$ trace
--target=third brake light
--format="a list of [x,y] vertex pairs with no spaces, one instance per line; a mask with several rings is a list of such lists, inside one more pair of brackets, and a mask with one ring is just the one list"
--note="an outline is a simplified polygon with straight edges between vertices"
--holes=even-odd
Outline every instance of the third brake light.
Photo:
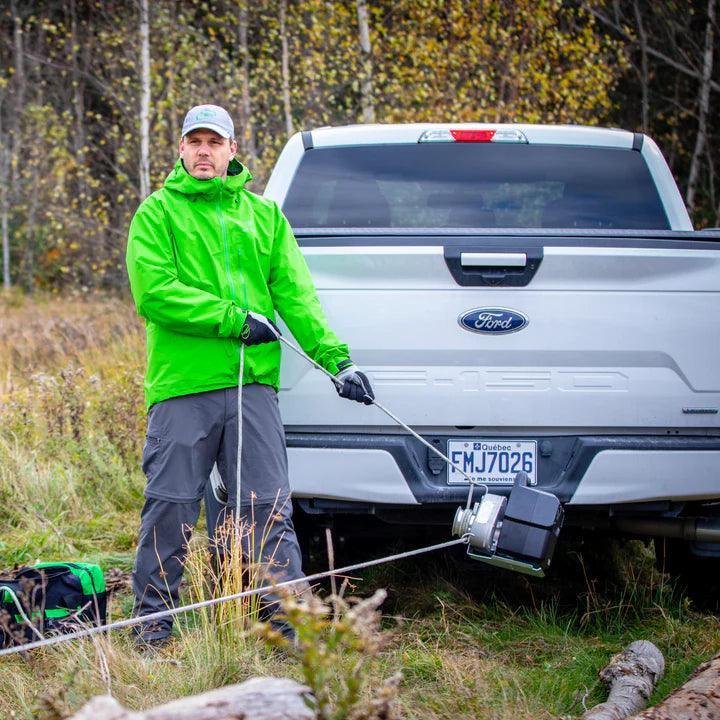
[[504,128],[464,129],[434,129],[423,132],[418,139],[418,143],[437,142],[458,142],[485,143],[489,142],[498,143],[522,143],[527,144],[528,140],[522,131],[516,129]]

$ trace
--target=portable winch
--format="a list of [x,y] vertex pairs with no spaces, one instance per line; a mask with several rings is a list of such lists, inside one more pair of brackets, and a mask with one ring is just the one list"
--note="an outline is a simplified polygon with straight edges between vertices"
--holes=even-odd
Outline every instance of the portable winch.
[[516,475],[514,484],[508,497],[488,492],[471,507],[458,507],[452,526],[452,535],[468,538],[468,557],[510,570],[543,578],[550,564],[563,521],[564,513],[561,503],[555,495],[529,486],[527,473],[521,472]]

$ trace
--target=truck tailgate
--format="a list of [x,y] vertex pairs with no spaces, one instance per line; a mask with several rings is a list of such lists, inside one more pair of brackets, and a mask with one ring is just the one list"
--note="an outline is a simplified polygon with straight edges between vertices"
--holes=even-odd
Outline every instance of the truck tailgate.
[[[720,242],[680,240],[649,234],[640,238],[523,236],[407,237],[338,236],[305,237],[300,240],[331,327],[349,345],[354,361],[369,374],[379,399],[411,425],[428,430],[447,428],[483,428],[506,431],[531,427],[534,434],[561,432],[684,432],[720,427]],[[326,378],[287,351],[283,357],[281,404],[286,427],[343,432],[357,426],[388,431],[388,419],[376,409],[340,401]],[[468,310],[508,309],[527,317],[527,325],[514,332],[486,334],[467,329],[458,321]],[[527,256],[536,266],[525,284],[512,284],[513,267],[458,268],[458,253],[485,258],[501,252]]]

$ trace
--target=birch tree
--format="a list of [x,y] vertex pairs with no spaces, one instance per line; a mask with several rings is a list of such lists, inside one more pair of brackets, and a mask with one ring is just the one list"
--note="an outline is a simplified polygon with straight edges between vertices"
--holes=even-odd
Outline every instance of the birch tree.
[[621,3],[616,0],[583,0],[582,9],[597,20],[601,29],[622,42],[629,74],[621,77],[614,95],[616,107],[612,113],[613,125],[630,129],[643,129],[656,140],[669,163],[692,214],[695,226],[720,225],[720,201],[716,179],[720,170],[720,157],[717,152],[720,126],[712,109],[713,93],[720,93],[720,84],[714,58],[718,35],[714,27],[716,20],[716,0],[668,0],[662,3]]
[[360,92],[363,121],[367,123],[375,123],[375,110],[373,98],[372,77],[372,50],[370,39],[368,12],[366,0],[356,0],[356,5],[359,34],[359,40],[362,56],[362,75],[360,83]]
[[641,129],[643,133],[647,133],[649,129],[649,76],[648,47],[647,34],[645,30],[642,14],[640,9],[639,0],[634,0],[633,7],[640,46],[641,58],[641,64],[639,73],[641,93],[642,121]]
[[241,62],[242,102],[241,126],[242,130],[240,141],[241,150],[250,158],[250,162],[255,165],[257,161],[257,151],[256,147],[250,93],[250,51],[248,39],[248,31],[249,15],[248,0],[240,0],[238,5],[237,28]]
[[[11,283],[10,262],[9,215],[12,207],[19,203],[21,196],[20,178],[18,171],[21,148],[21,118],[24,110],[27,85],[25,67],[24,33],[18,6],[16,0],[11,0],[10,7],[13,25],[13,71],[12,86],[14,102],[9,114],[11,118],[9,125],[9,143],[5,150],[4,164],[9,163],[9,182],[4,178],[6,187],[3,193],[3,204],[2,227],[4,256],[3,257],[3,286],[9,288]],[[3,169],[4,176],[8,169],[6,165]]]
[[290,81],[289,56],[287,30],[287,0],[280,0],[279,13],[279,31],[281,42],[282,93],[286,135],[289,137],[293,132],[292,112],[290,94]]
[[150,121],[149,117],[150,111],[150,58],[149,17],[148,0],[140,0],[140,42],[141,64],[141,85],[139,117],[140,121],[140,196],[142,200],[150,194],[150,171],[149,148]]
[[85,134],[84,117],[85,113],[84,94],[85,80],[81,73],[81,69],[78,56],[82,48],[86,53],[89,45],[82,43],[79,33],[76,0],[69,0],[68,10],[70,31],[67,39],[68,45],[66,52],[70,59],[71,65],[71,75],[73,98],[74,121],[73,149],[80,162],[84,162],[85,144]]
[[11,153],[2,120],[3,116],[3,109],[6,99],[8,83],[6,78],[2,78],[0,85],[0,230],[2,239],[3,279],[3,288],[7,291],[11,287],[10,264],[9,220],[10,202],[9,186]]
[[702,75],[698,96],[698,127],[690,167],[687,187],[686,202],[690,211],[694,210],[697,183],[700,170],[700,162],[704,152],[707,134],[707,120],[710,103],[710,85],[713,65],[715,11],[715,0],[708,0]]

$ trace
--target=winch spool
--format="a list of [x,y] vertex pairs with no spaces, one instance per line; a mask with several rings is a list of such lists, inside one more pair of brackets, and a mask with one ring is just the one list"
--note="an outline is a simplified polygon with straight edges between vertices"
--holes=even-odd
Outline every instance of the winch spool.
[[457,509],[452,528],[452,534],[460,537],[467,536],[470,545],[490,553],[494,552],[507,503],[507,498],[496,494],[487,493],[479,503],[475,503],[473,507],[469,509],[461,507]]

